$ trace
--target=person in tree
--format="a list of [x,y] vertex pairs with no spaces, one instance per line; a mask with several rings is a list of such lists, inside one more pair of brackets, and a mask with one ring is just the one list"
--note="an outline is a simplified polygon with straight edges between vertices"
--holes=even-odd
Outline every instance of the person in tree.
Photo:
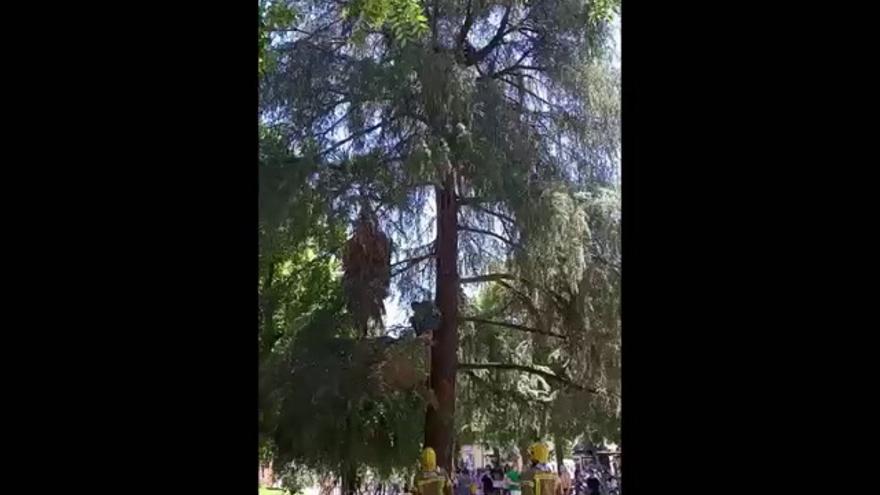
[[423,451],[421,457],[421,471],[415,475],[413,486],[413,491],[414,495],[453,495],[452,481],[444,469],[436,465],[436,454],[433,448],[427,446]]
[[530,458],[530,466],[520,475],[520,483],[522,490],[522,495],[562,495],[561,483],[558,476],[556,475],[548,464],[549,454],[549,448],[544,444],[539,442],[533,445],[529,450]]

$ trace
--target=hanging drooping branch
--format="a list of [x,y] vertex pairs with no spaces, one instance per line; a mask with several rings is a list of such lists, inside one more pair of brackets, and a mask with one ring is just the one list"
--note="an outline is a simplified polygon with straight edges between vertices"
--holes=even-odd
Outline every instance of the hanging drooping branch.
[[497,388],[493,386],[486,380],[481,377],[473,371],[467,371],[467,375],[477,383],[500,398],[507,400],[511,398],[523,404],[528,405],[538,404],[545,405],[550,404],[554,401],[551,399],[536,399],[523,396],[519,391],[509,389]]
[[565,335],[546,330],[526,326],[507,322],[490,320],[474,317],[461,317],[460,321],[472,322],[474,323],[499,326],[518,330],[526,332],[550,336],[564,340],[569,339]]
[[603,256],[597,253],[592,253],[592,258],[596,260],[614,270],[620,273],[621,268],[619,264],[614,263],[610,261]]
[[548,380],[554,381],[569,387],[599,395],[607,395],[618,396],[612,392],[600,390],[583,386],[572,381],[569,378],[528,366],[506,363],[458,363],[458,370],[501,370],[518,371],[535,375],[540,376]]
[[494,282],[505,288],[524,303],[537,321],[542,321],[542,314],[535,304],[531,297],[516,288],[512,285],[502,280],[495,280]]
[[460,278],[460,284],[491,282],[499,282],[504,280],[517,281],[529,286],[548,293],[553,299],[557,306],[564,309],[568,307],[569,301],[557,292],[527,279],[506,273],[494,273],[469,277]]
[[518,247],[519,244],[505,237],[493,232],[486,230],[467,226],[459,225],[458,228],[459,231],[464,231],[490,236],[500,240],[513,247]]

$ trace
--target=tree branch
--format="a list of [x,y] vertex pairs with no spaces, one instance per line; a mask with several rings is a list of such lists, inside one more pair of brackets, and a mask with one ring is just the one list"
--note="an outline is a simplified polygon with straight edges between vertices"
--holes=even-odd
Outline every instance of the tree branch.
[[400,274],[406,271],[415,266],[419,263],[427,259],[432,258],[437,254],[433,252],[427,254],[403,260],[394,263],[390,266],[393,267],[404,263],[408,263],[407,265],[391,274],[391,278],[395,277]]
[[529,74],[525,74],[517,71],[518,70],[530,70],[543,72],[547,70],[546,67],[532,66],[516,65],[509,67],[495,73],[488,77],[493,79],[497,79],[505,75],[513,75],[527,78],[538,81],[538,79],[533,76]]
[[489,370],[493,369],[498,370],[518,371],[536,375],[562,384],[577,389],[600,395],[617,395],[577,384],[565,377],[531,367],[523,365],[504,363],[458,363],[458,370]]
[[458,39],[458,47],[459,53],[463,53],[468,34],[471,28],[473,21],[472,0],[468,0],[468,3],[466,9],[466,15],[464,23],[461,28],[459,32]]
[[598,261],[616,271],[620,273],[621,269],[620,265],[612,262],[607,259],[603,256],[597,253],[591,253],[593,258]]
[[439,9],[439,0],[434,0],[433,7],[431,11],[432,35],[432,47],[437,47],[438,45],[437,41],[438,37],[438,31]]
[[504,287],[517,297],[524,303],[527,305],[535,320],[541,322],[543,316],[541,312],[530,297],[526,294],[520,291],[512,285],[502,280],[495,280],[496,283]]
[[505,280],[517,281],[529,286],[545,292],[551,295],[559,307],[563,309],[567,308],[568,300],[558,293],[548,288],[541,286],[533,281],[506,273],[493,273],[489,274],[462,278],[458,281],[462,284],[469,283],[494,282],[498,282]]
[[479,63],[489,55],[494,48],[501,44],[505,35],[508,34],[507,28],[510,14],[513,6],[513,1],[509,0],[505,11],[494,36],[485,46],[466,59],[466,65],[469,66]]
[[424,260],[434,256],[435,254],[433,252],[423,255],[414,257],[402,260],[395,262],[390,265],[392,268],[398,265],[405,263],[417,263]]
[[458,319],[463,322],[472,322],[481,324],[494,325],[518,330],[533,333],[550,336],[564,340],[569,339],[565,335],[546,330],[500,321],[496,321],[473,317],[462,317]]
[[522,54],[516,62],[511,66],[495,73],[490,76],[492,78],[496,78],[507,73],[510,73],[519,68],[524,66],[519,66],[525,58],[531,53],[532,49],[526,49]]
[[519,247],[519,244],[505,237],[490,231],[462,225],[458,225],[458,230],[463,231],[486,235],[494,237],[506,243],[511,246],[515,247]]
[[379,123],[375,125],[357,132],[342,140],[336,143],[329,148],[319,153],[318,156],[322,156],[331,152],[343,145],[355,139],[371,132],[389,123],[390,122],[386,120]]
[[[513,218],[509,216],[489,209],[472,203],[473,204],[465,204],[468,206],[475,210],[494,216],[504,221],[510,222],[515,224],[516,222]],[[464,204],[460,200],[459,204]]]
[[520,90],[536,99],[542,103],[547,105],[552,108],[556,108],[556,105],[545,99],[540,96],[534,92],[526,88],[523,85],[503,77],[498,77],[497,79],[506,83]]
[[491,274],[488,274],[471,277],[462,278],[458,281],[462,284],[489,282],[503,280],[516,280],[516,278],[512,275],[504,273],[495,273]]
[[457,197],[456,199],[460,205],[471,206],[498,201],[490,198],[470,197]]
[[487,381],[472,371],[468,371],[467,374],[476,382],[497,396],[505,400],[512,398],[524,404],[530,405],[535,403],[544,404],[548,404],[553,402],[552,399],[532,399],[524,396],[517,391],[513,390],[508,390],[495,388]]

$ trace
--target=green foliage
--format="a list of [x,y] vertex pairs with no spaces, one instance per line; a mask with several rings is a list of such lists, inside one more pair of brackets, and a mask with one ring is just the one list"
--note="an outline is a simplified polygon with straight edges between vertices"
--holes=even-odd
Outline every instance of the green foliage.
[[260,22],[258,70],[261,75],[274,68],[275,60],[274,53],[268,49],[271,42],[273,32],[284,29],[292,25],[297,20],[297,13],[288,0],[260,0],[259,7]]
[[344,14],[348,18],[357,19],[360,24],[359,31],[354,35],[358,37],[358,44],[362,44],[366,35],[365,29],[380,29],[387,26],[394,34],[397,40],[403,45],[417,39],[425,34],[428,29],[427,18],[424,14],[422,5],[419,0],[358,0],[351,3]]
[[[565,340],[495,325],[467,323],[459,325],[459,361],[473,363],[505,363],[533,370],[461,369],[457,389],[456,424],[459,440],[483,440],[521,451],[536,438],[571,440],[584,433],[614,438],[619,428],[619,215],[616,185],[619,156],[619,74],[608,65],[610,19],[619,9],[619,0],[550,0],[527,2],[442,0],[423,5],[416,0],[357,0],[348,4],[300,0],[287,3],[302,15],[263,22],[287,33],[268,36],[261,49],[271,54],[261,66],[261,296],[264,354],[261,389],[261,437],[278,466],[291,468],[291,480],[303,479],[304,473],[337,474],[368,468],[386,474],[411,467],[417,455],[427,394],[412,385],[423,377],[422,348],[412,343],[399,342],[379,350],[378,339],[356,338],[351,290],[346,299],[338,273],[342,242],[365,206],[376,214],[376,224],[392,240],[390,285],[407,301],[433,299],[433,219],[422,219],[434,187],[454,170],[462,206],[457,223],[473,228],[459,233],[459,265],[463,278],[496,271],[512,277],[481,287],[475,301],[462,292],[461,314],[522,325],[565,336]],[[371,297],[371,319],[379,315],[377,297]]]
[[620,14],[620,0],[591,0],[589,3],[589,20],[594,23],[610,22],[614,16]]
[[470,363],[499,362],[525,366],[569,380],[573,385],[539,376],[499,370],[470,371],[461,377],[457,414],[462,438],[482,440],[500,446],[524,448],[530,439],[556,439],[569,442],[586,433],[597,440],[619,441],[620,383],[620,296],[619,197],[616,190],[607,188],[573,191],[558,187],[541,187],[543,209],[532,211],[536,225],[528,230],[521,256],[508,268],[518,276],[502,284],[484,286],[466,312],[492,320],[515,322],[565,336],[565,340],[483,324],[466,325],[461,328],[461,360]]
[[358,339],[347,336],[345,318],[331,310],[315,317],[287,347],[274,353],[261,370],[261,388],[266,410],[271,411],[261,425],[265,436],[271,439],[276,467],[283,470],[290,465],[313,472],[344,472],[347,466],[369,468],[382,477],[388,477],[398,468],[410,466],[417,457],[422,436],[424,401],[415,388],[396,388],[398,378],[383,371],[399,359],[412,364],[419,383],[424,381],[424,363],[419,360],[423,348],[413,340],[401,343],[380,339]]
[[261,130],[260,152],[259,237],[259,273],[260,329],[259,336],[261,355],[268,353],[281,338],[292,338],[311,314],[338,298],[340,269],[339,251],[344,240],[344,226],[327,214],[327,204],[317,191],[300,187],[314,168],[308,161],[292,158],[279,134],[263,126]]

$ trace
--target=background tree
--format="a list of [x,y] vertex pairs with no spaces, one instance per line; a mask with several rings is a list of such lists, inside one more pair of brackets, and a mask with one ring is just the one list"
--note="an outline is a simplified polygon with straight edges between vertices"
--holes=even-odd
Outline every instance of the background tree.
[[[344,493],[353,493],[368,469],[383,479],[414,464],[422,439],[424,402],[431,400],[424,383],[423,344],[413,339],[368,338],[364,331],[364,322],[376,316],[358,304],[372,305],[372,299],[358,300],[359,290],[372,295],[373,287],[362,288],[345,280],[360,277],[356,265],[369,272],[377,263],[359,258],[351,252],[375,256],[373,241],[382,239],[381,232],[370,231],[370,224],[360,223],[346,242],[346,227],[327,212],[330,208],[319,190],[301,187],[312,170],[285,149],[271,132],[264,130],[261,142],[260,167],[260,257],[259,284],[260,306],[260,439],[262,460],[271,461],[293,493],[311,480],[309,475],[328,475],[341,478]],[[378,267],[387,269],[388,261],[379,259]]]

